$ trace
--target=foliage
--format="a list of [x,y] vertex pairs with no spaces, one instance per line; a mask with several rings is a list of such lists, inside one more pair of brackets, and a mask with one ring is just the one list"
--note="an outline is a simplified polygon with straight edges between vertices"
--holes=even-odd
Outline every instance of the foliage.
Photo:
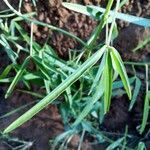
[[[53,149],[61,142],[62,142],[60,147],[65,147],[74,135],[82,133],[79,148],[80,150],[82,144],[85,132],[88,132],[96,137],[99,142],[109,142],[110,144],[107,149],[113,149],[117,147],[122,147],[122,149],[126,146],[128,150],[126,139],[128,138],[127,132],[119,137],[116,141],[113,141],[107,137],[102,132],[95,128],[95,124],[102,123],[104,117],[110,108],[112,95],[113,96],[119,95],[118,90],[122,89],[124,95],[125,91],[131,101],[130,100],[129,112],[133,108],[139,93],[141,86],[141,80],[136,75],[130,78],[129,79],[124,65],[132,65],[134,66],[139,65],[146,66],[146,83],[147,87],[146,91],[145,104],[142,123],[139,130],[141,134],[143,133],[147,123],[149,111],[149,102],[150,96],[148,86],[149,86],[148,75],[148,69],[149,63],[143,63],[123,62],[123,61],[118,51],[112,45],[113,41],[117,36],[119,34],[117,29],[116,18],[120,19],[143,26],[149,27],[149,20],[147,19],[128,15],[117,12],[120,6],[120,1],[117,1],[115,10],[111,11],[113,0],[109,0],[106,9],[93,6],[82,6],[77,4],[63,3],[64,6],[68,8],[93,17],[100,22],[89,38],[86,42],[72,34],[60,28],[32,19],[35,13],[23,14],[16,10],[9,4],[7,0],[3,0],[13,13],[7,12],[1,12],[0,29],[2,33],[0,37],[0,42],[11,61],[11,64],[6,67],[0,76],[0,83],[11,83],[5,95],[7,99],[13,92],[18,83],[22,81],[28,90],[19,90],[32,95],[41,99],[34,106],[12,123],[4,130],[3,134],[11,132],[29,120],[48,105],[57,100],[58,102],[61,95],[65,101],[58,103],[64,124],[67,129],[64,133],[60,135],[54,140]],[[55,51],[47,42],[42,46],[33,40],[33,25],[44,26],[56,31],[60,32],[77,40],[83,47],[81,52],[70,52],[70,58],[66,61],[65,61],[58,57]],[[110,24],[110,29],[106,29],[107,34],[105,44],[98,45],[97,40],[98,38],[107,25]],[[45,89],[44,95],[35,92],[31,92],[31,83],[36,84]],[[26,32],[20,24],[21,21],[30,23],[31,29],[30,35]],[[26,57],[21,66],[18,62],[21,53],[25,53]],[[27,106],[24,106],[1,117],[4,118]],[[32,71],[28,69],[31,62],[37,67]],[[16,77],[10,77],[9,74],[11,71],[16,71]],[[13,16],[10,25],[5,17],[7,13],[7,18]],[[144,147],[141,141],[137,147]],[[36,0],[32,0],[35,7],[36,5]],[[20,1],[20,8],[22,4],[22,1]],[[26,43],[23,45],[20,43],[22,42]],[[93,123],[92,119],[93,117],[95,121]]]

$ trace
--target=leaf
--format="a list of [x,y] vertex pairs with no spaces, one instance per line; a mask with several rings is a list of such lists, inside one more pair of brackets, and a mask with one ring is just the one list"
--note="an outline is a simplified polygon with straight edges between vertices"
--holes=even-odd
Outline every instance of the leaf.
[[130,110],[134,107],[133,106],[135,103],[138,95],[141,87],[141,83],[140,79],[136,77],[135,83],[135,87],[133,92],[133,96],[131,102],[130,101],[129,111],[132,111]]
[[[98,12],[101,12],[98,14],[103,13],[104,13],[106,9],[103,8],[98,6],[93,6],[91,5],[85,6],[77,4],[69,3],[65,2],[61,3],[63,4],[63,6],[71,10],[81,13],[86,15],[91,16],[91,14],[88,10],[89,8],[94,10],[92,11],[96,13],[93,13],[97,15],[94,17],[98,18],[97,17]],[[150,19],[142,18],[143,17],[138,17],[122,13],[118,13],[117,11],[116,18],[122,20],[135,24],[146,27],[150,27]],[[113,17],[115,12],[114,11],[110,11],[109,14],[112,17]],[[113,18],[109,18],[109,22],[113,21],[112,20],[112,19]],[[99,16],[100,18],[102,17],[100,16]]]
[[70,10],[77,11],[75,12],[81,13],[86,15],[90,15],[90,14],[87,9],[87,7],[79,4],[75,4],[71,3],[63,2],[62,5]]
[[106,55],[104,54],[103,56],[100,64],[95,78],[93,81],[93,83],[90,90],[89,95],[90,93],[95,91],[95,87],[97,86],[98,81],[99,81],[101,76],[104,69],[104,67],[106,59]]
[[45,107],[49,104],[53,102],[61,93],[65,91],[67,87],[72,85],[77,79],[91,67],[100,59],[104,52],[106,48],[106,46],[104,46],[94,54],[87,60],[73,73],[67,78],[59,85],[49,94],[38,103],[25,113],[21,116],[15,121],[7,127],[4,131],[4,133],[6,133],[10,132],[20,126],[24,123],[30,119]]
[[21,78],[23,74],[28,63],[29,63],[30,57],[27,57],[22,65],[20,69],[17,73],[15,77],[9,87],[5,95],[5,98],[8,98],[12,92],[14,88],[18,82]]
[[109,50],[106,58],[106,62],[103,73],[104,73],[104,88],[103,86],[104,90],[104,113],[108,112],[110,107],[111,96],[112,92],[112,82],[113,76],[112,72],[113,74],[112,70],[113,72],[112,68],[111,55],[110,57]]
[[[123,84],[121,80],[119,81],[115,81],[113,84],[113,89],[118,89],[123,87]],[[129,83],[131,84],[135,82],[136,78],[137,77],[132,77],[130,78],[129,79]]]
[[143,142],[139,142],[137,147],[136,150],[147,150],[145,144]]
[[34,56],[32,57],[36,64],[43,74],[49,81],[50,79],[50,75],[47,69],[43,66],[42,59],[41,58],[37,56]]
[[112,41],[118,37],[119,33],[117,26],[117,24],[115,22],[112,33],[111,40]]
[[144,46],[149,45],[150,45],[150,36],[148,37],[147,37],[136,46],[132,51],[135,52],[138,50],[143,48]]
[[18,88],[18,91],[25,93],[29,95],[31,95],[38,98],[43,98],[45,96],[38,93],[30,91],[24,90],[19,90]]
[[14,109],[9,112],[5,113],[5,114],[0,116],[0,119],[6,118],[24,109],[35,103],[35,101],[34,101],[32,102],[31,102],[25,105],[23,105],[18,108]]
[[58,146],[59,142],[60,142],[65,139],[65,138],[74,134],[75,134],[75,130],[74,129],[70,130],[72,129],[69,130],[65,132],[64,132],[56,137],[53,143],[52,145],[51,143],[51,148],[52,150],[56,150],[56,146]]
[[110,54],[111,52],[111,57],[114,70],[116,70],[120,76],[123,83],[125,89],[128,95],[128,96],[130,100],[132,95],[131,94],[131,90],[127,74],[122,60],[119,54],[115,48],[111,47],[110,50],[111,50]]
[[150,91],[147,91],[146,94],[144,102],[145,100],[144,105],[143,117],[141,126],[140,130],[140,134],[142,134],[147,124],[148,116],[149,116],[150,102]]
[[111,144],[105,149],[107,150],[114,150],[116,148],[123,142],[124,138],[125,137],[121,138],[120,138]]
[[[150,19],[139,17],[135,16],[122,13],[118,13],[117,11],[116,16],[116,18],[122,20],[127,21],[127,22],[142,26],[147,27],[147,28],[150,27]],[[105,9],[98,6],[87,6],[93,9],[97,9],[96,10],[101,12],[101,13],[105,12]],[[115,11],[110,11],[109,14],[112,18],[113,17],[115,13]]]
[[4,35],[1,34],[0,39],[1,37],[0,42],[0,43],[4,48],[4,49],[6,52],[11,61],[15,64],[16,64],[16,60],[18,56],[18,54],[14,52],[11,48]]

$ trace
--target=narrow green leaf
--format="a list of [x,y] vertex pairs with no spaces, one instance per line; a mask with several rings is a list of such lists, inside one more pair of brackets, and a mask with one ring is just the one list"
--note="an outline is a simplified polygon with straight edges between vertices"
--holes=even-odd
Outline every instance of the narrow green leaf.
[[16,64],[16,58],[18,57],[17,53],[14,52],[11,48],[4,35],[1,34],[0,39],[0,43],[3,47],[11,61],[15,64]]
[[[95,17],[97,18],[98,11],[99,12],[101,12],[98,14],[103,13],[104,13],[106,9],[103,8],[98,6],[93,6],[91,5],[85,6],[78,4],[63,2],[63,4],[62,2],[63,6],[71,10],[81,13],[86,15],[91,16],[91,13],[87,10],[89,9],[93,9],[93,12],[96,12],[93,14],[97,14],[96,15]],[[117,13],[116,18],[119,19],[135,24],[146,27],[150,27],[150,19],[148,19],[140,17],[135,16],[122,13]],[[109,14],[112,17],[113,17],[115,12],[114,11],[110,11]],[[109,22],[110,21],[113,19],[111,18],[109,18]],[[101,17],[100,15],[99,17]]]
[[[113,84],[113,90],[116,89],[123,88],[123,84],[121,80],[119,81],[115,81]],[[132,84],[135,82],[136,78],[135,76],[130,78],[129,79],[129,83]]]
[[19,90],[18,88],[18,91],[31,95],[38,98],[43,98],[45,96],[43,95],[38,93],[25,90]]
[[147,149],[144,143],[143,142],[139,142],[137,147],[136,150],[147,150]]
[[0,116],[0,119],[6,118],[22,110],[35,103],[35,101],[34,101],[32,102],[31,102],[25,105],[21,106],[18,108],[14,109],[9,112],[5,113],[4,115]]
[[130,103],[129,110],[130,112],[133,107],[136,101],[138,95],[141,87],[141,83],[140,79],[136,77],[135,83],[135,87],[133,93],[132,99]]
[[47,69],[43,66],[42,59],[41,58],[37,56],[34,56],[32,57],[36,64],[43,74],[49,81],[50,79],[50,75]]
[[18,82],[21,78],[23,74],[23,72],[24,72],[27,65],[29,63],[30,57],[27,57],[24,62],[20,69],[17,73],[15,77],[9,87],[5,95],[5,98],[8,98],[12,92],[14,88]]
[[111,47],[110,50],[111,50],[110,54],[111,52],[111,57],[114,70],[116,70],[120,76],[123,83],[125,89],[128,95],[128,96],[130,100],[132,96],[131,91],[131,90],[127,74],[125,68],[125,67],[121,58],[119,54],[115,48]]
[[112,33],[111,40],[112,41],[118,37],[119,33],[116,22],[115,22]]
[[62,5],[68,9],[81,13],[86,15],[90,15],[91,14],[87,11],[87,7],[79,4],[75,4],[66,2],[63,2]]
[[124,138],[125,137],[121,138],[120,138],[107,147],[107,149],[105,150],[114,150],[116,148],[123,142]]
[[105,67],[104,69],[104,73],[103,71],[104,75],[104,113],[108,112],[110,107],[111,96],[112,92],[112,82],[113,76],[112,72],[113,74],[112,70],[113,72],[112,67],[111,57],[109,53],[109,51],[107,54]]
[[106,54],[103,55],[103,56],[100,64],[95,78],[93,81],[93,83],[90,90],[89,95],[90,93],[95,91],[95,87],[97,86],[98,81],[99,81],[101,76],[104,69],[104,67],[106,60]]
[[142,134],[145,129],[145,127],[146,127],[149,114],[150,104],[150,91],[147,91],[146,94],[144,102],[145,100],[144,105],[143,117],[141,126],[140,130],[140,134]]
[[84,73],[91,67],[100,59],[104,52],[106,48],[106,46],[104,46],[94,54],[87,60],[73,73],[67,78],[59,85],[49,94],[38,103],[25,113],[21,116],[15,121],[7,127],[4,131],[4,133],[6,133],[10,132],[20,126],[24,123],[30,119],[45,107],[49,104],[53,102],[61,93],[65,91],[67,87],[71,85]]
[[64,132],[56,137],[53,143],[52,145],[51,143],[51,148],[52,150],[56,150],[57,145],[58,147],[59,142],[60,142],[65,139],[65,138],[74,134],[75,134],[75,130],[71,129],[73,130],[69,130],[65,132]]
[[143,48],[144,46],[149,45],[150,45],[150,36],[148,37],[147,37],[136,46],[132,51],[134,52],[138,51],[138,50]]
[[11,64],[12,65],[8,65],[4,70],[0,76],[0,80],[1,79],[7,78],[6,77],[12,68],[14,66]]
[[[150,19],[139,17],[135,16],[122,13],[118,13],[117,11],[116,18],[118,19],[126,21],[137,25],[143,26],[148,28],[149,26],[150,28]],[[101,12],[101,13],[105,12],[105,9],[98,6],[87,6],[93,9],[97,9],[96,10]],[[109,14],[112,18],[113,17],[115,13],[114,11],[110,11]],[[111,18],[110,19],[111,21]]]

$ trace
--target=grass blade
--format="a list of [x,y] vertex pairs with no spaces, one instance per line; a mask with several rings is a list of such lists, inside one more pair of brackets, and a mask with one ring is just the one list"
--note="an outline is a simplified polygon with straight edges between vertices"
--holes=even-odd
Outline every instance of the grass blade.
[[148,116],[149,116],[150,102],[150,91],[147,91],[146,94],[145,98],[144,102],[145,100],[144,106],[143,117],[141,126],[140,130],[140,134],[142,134],[147,124]]
[[123,142],[124,138],[125,137],[121,138],[120,138],[108,146],[106,150],[114,150],[115,149]]
[[20,69],[17,73],[17,74],[10,85],[5,95],[5,98],[8,98],[12,92],[14,88],[22,76],[24,71],[25,71],[25,69],[28,63],[29,63],[30,57],[27,57],[24,62]]
[[4,79],[9,73],[11,70],[13,66],[12,64],[10,65],[8,65],[4,70],[2,73],[1,75],[0,73],[0,79]]
[[42,59],[41,58],[37,56],[34,56],[32,57],[36,64],[43,74],[49,81],[50,79],[50,75],[47,69],[43,66],[42,61]]
[[103,71],[104,75],[104,113],[108,112],[110,107],[111,96],[112,92],[112,84],[113,80],[112,82],[113,75],[112,72],[113,74],[112,66],[111,57],[109,53],[110,52],[108,52],[106,60],[105,68],[104,69],[104,73]]
[[104,53],[102,60],[101,59],[101,64],[100,64],[95,78],[91,87],[89,94],[90,94],[90,93],[95,91],[95,87],[97,86],[98,81],[99,81],[101,76],[104,69],[104,67],[106,59],[106,55]]
[[[76,4],[64,2],[63,3],[62,2],[63,6],[71,10],[81,13],[86,15],[91,16],[91,9],[94,13],[96,18],[97,18],[97,14],[104,13],[106,9],[102,8],[98,6],[93,6],[91,5],[85,6],[78,4]],[[138,25],[146,27],[150,27],[150,19],[142,18],[143,17],[138,17],[130,15],[129,15],[122,13],[118,13],[118,11],[116,14],[116,18],[122,20]],[[113,17],[115,12],[114,11],[110,11],[109,14],[112,17]],[[109,22],[110,21],[113,19],[111,18],[109,18]],[[90,13],[89,11],[90,9]]]
[[136,150],[147,150],[147,149],[144,142],[139,142]]
[[[149,26],[150,28],[150,19],[139,17],[135,16],[122,13],[118,13],[117,11],[116,16],[116,18],[122,20],[132,23],[138,25],[143,26],[148,28]],[[105,13],[105,9],[97,6],[88,6],[92,9],[96,9],[98,11],[103,13],[104,11]],[[115,13],[114,11],[110,11],[109,13],[111,17],[113,17]]]
[[133,96],[129,107],[129,110],[130,112],[133,107],[135,103],[140,90],[141,86],[142,83],[141,83],[140,79],[136,77],[135,83],[135,87],[133,92]]
[[128,95],[128,96],[130,100],[132,96],[131,94],[131,90],[130,85],[126,71],[122,60],[119,54],[115,48],[111,47],[110,50],[111,50],[110,54],[111,52],[111,57],[114,70],[116,70],[119,74],[123,83],[125,89]]
[[4,48],[4,49],[6,52],[11,61],[15,64],[16,64],[16,60],[18,56],[17,53],[14,52],[11,48],[4,35],[1,34],[0,39],[0,43]]

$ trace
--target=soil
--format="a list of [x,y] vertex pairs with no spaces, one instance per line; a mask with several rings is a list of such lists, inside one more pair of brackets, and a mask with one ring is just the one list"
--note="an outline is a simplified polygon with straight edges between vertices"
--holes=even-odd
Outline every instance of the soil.
[[[23,6],[22,12],[29,12],[36,11],[38,14],[36,18],[41,21],[51,24],[55,26],[60,27],[76,35],[85,41],[88,39],[97,24],[97,22],[92,19],[88,17],[63,8],[60,0],[48,1],[38,0],[37,5],[35,9],[30,0],[25,0],[22,6]],[[35,141],[31,149],[36,150],[49,150],[49,140],[56,136],[64,131],[64,129],[62,121],[56,105],[51,105],[41,112],[35,117],[30,121],[18,129],[13,132],[12,137],[16,137],[23,140],[28,141]],[[143,109],[143,98],[145,93],[143,88],[137,102],[136,106],[132,112],[128,112],[128,107],[127,98],[125,95],[121,97],[113,98],[110,111],[106,116],[103,123],[100,127],[103,131],[116,133],[120,133],[124,132],[123,130],[128,123],[129,127],[129,131],[140,139],[143,135],[138,134],[135,129],[135,125],[140,124],[142,116],[141,116]],[[139,42],[143,41],[145,37],[150,36],[150,29],[146,29],[135,25],[126,23],[127,22],[118,21],[119,29],[119,35],[115,41],[114,44],[121,54],[122,58],[126,61],[144,61],[150,58],[150,45],[146,46],[135,53],[131,51],[136,47]],[[74,49],[79,50],[81,46],[77,41],[57,32],[53,32],[47,28],[43,28],[38,26],[34,26],[34,35],[35,39],[38,43],[42,45],[46,41],[57,51],[58,55],[64,59],[67,59],[68,55],[68,51]],[[1,115],[22,105],[33,101],[35,98],[18,92],[14,92],[16,93],[6,101],[4,97],[3,91],[5,91],[6,85],[0,85],[0,115]],[[120,11],[134,15],[143,17],[150,18],[150,0],[129,0],[129,3],[124,6]],[[24,112],[22,111],[8,118],[0,119],[0,128],[1,130],[7,126],[13,120],[19,116]],[[84,150],[89,149],[106,149],[102,145],[92,146],[88,143],[91,141],[87,138],[84,142],[83,147]],[[96,5],[99,3],[95,0],[70,0],[70,2],[86,4],[92,4]],[[5,65],[7,67],[6,60],[4,54],[0,50],[0,61],[5,62],[0,64],[0,73]],[[76,135],[71,143],[71,149],[75,149],[78,144],[79,139]],[[10,148],[2,141],[0,144],[0,149],[6,150]],[[30,26],[27,24],[23,25],[27,31],[30,32]],[[104,6],[106,5],[106,1],[100,0],[100,5]],[[6,9],[5,5],[1,2],[0,10]],[[13,4],[15,2],[9,1]],[[28,109],[27,107],[24,111]]]

